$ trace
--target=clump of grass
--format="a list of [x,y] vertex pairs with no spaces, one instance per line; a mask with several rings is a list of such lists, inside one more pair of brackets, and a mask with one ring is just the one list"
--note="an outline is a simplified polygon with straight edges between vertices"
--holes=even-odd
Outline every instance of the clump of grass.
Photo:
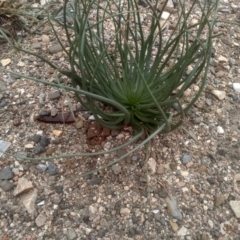
[[[65,0],[63,7],[58,10],[58,17],[49,19],[56,37],[62,46],[67,56],[69,64],[69,69],[62,69],[43,57],[22,49],[25,52],[37,56],[47,63],[55,70],[71,79],[71,87],[65,85],[52,83],[28,77],[30,79],[70,91],[74,91],[79,102],[94,115],[95,119],[103,126],[111,129],[120,128],[123,124],[132,126],[136,134],[130,142],[109,151],[112,152],[133,142],[140,138],[146,132],[149,137],[128,153],[107,165],[109,166],[119,161],[152,139],[157,134],[171,131],[182,125],[185,112],[196,102],[202,91],[206,82],[211,53],[213,35],[212,35],[218,1],[210,4],[208,0],[188,2],[189,7],[185,6],[185,1],[178,0],[176,24],[174,28],[168,29],[168,24],[160,22],[163,11],[157,11],[157,1],[153,5],[148,1],[148,10],[139,6],[137,0],[126,0],[124,5],[120,1],[80,0],[69,1]],[[199,89],[186,104],[182,100],[184,92],[195,83],[199,84]],[[61,26],[66,34],[67,46],[61,41],[55,28],[56,24]],[[192,13],[198,8],[198,22],[189,25]],[[179,110],[173,113],[172,107],[173,103],[178,104]],[[142,16],[148,11],[147,17],[148,21],[143,22]],[[105,152],[89,154],[91,155],[104,154]],[[162,8],[168,3],[167,0]]]

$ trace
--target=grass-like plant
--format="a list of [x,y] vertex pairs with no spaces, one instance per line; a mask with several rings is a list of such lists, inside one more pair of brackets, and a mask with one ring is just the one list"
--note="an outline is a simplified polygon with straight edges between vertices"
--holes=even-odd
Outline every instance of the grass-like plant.
[[[164,11],[157,8],[158,1],[153,4],[149,2],[147,8],[140,7],[137,0],[126,0],[122,5],[122,1],[110,0],[105,1],[97,0],[65,0],[64,5],[59,11],[58,17],[49,19],[55,34],[67,55],[69,63],[69,69],[62,69],[46,59],[34,53],[30,53],[40,58],[60,73],[70,78],[72,86],[66,86],[31,78],[33,80],[75,92],[78,99],[83,106],[93,114],[95,118],[102,126],[113,129],[118,128],[125,124],[132,126],[136,134],[130,142],[137,140],[146,132],[151,135],[138,146],[139,148],[157,134],[172,131],[182,124],[184,113],[195,103],[202,91],[206,82],[209,63],[211,55],[212,39],[212,31],[216,16],[218,1],[211,3],[206,0],[188,2],[188,7],[183,0],[177,0],[177,15],[174,27],[168,28],[168,23],[160,22]],[[195,83],[199,84],[199,89],[187,103],[182,100],[183,93]],[[67,44],[60,41],[59,32],[55,29],[56,24],[61,26],[66,34]],[[197,22],[190,24],[191,18],[194,11],[198,11]],[[172,108],[174,103],[178,103],[179,111],[174,112]],[[20,49],[28,54],[28,50]],[[162,8],[167,5],[167,0]],[[119,159],[111,163],[116,163]]]

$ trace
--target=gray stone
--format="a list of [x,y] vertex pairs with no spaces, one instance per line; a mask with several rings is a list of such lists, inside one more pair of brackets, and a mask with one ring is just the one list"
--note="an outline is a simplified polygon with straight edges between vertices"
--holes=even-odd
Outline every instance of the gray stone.
[[37,217],[35,220],[36,225],[39,227],[45,226],[44,225],[47,219],[45,212],[41,212]]
[[5,107],[8,103],[3,99],[0,103],[0,108],[1,108]]
[[38,169],[42,171],[42,172],[46,171],[48,167],[44,164],[40,163],[35,167]]
[[68,229],[67,232],[67,239],[69,240],[73,240],[77,238],[77,235],[74,229]]
[[106,229],[101,228],[98,232],[98,237],[103,238],[104,237],[108,230]]
[[19,179],[18,182],[17,186],[14,191],[13,194],[15,196],[17,196],[30,190],[34,188],[33,187],[32,182],[27,179],[24,177],[23,177]]
[[138,156],[134,155],[133,157],[132,155],[132,161],[137,161],[138,160]]
[[228,194],[217,194],[214,198],[214,206],[217,207],[218,207],[224,203],[228,197]]
[[34,147],[34,154],[37,155],[42,153],[45,152],[46,149],[44,149],[46,148],[40,145],[38,145]]
[[115,175],[118,175],[121,171],[121,166],[117,164],[116,164],[112,166],[112,169]]
[[1,169],[0,174],[0,178],[1,180],[5,180],[12,179],[14,175],[10,168],[11,167],[3,167],[5,168]]
[[144,7],[147,7],[148,5],[147,1],[143,0],[139,0],[138,3],[140,5]]
[[232,210],[237,218],[240,218],[240,201],[230,201],[229,204]]
[[12,143],[2,140],[0,140],[0,157],[1,157],[11,144]]
[[97,177],[98,178],[94,178],[88,181],[88,184],[91,185],[97,185],[101,183],[101,178]]
[[182,159],[182,163],[185,164],[186,164],[191,161],[192,157],[192,156],[188,154],[184,154],[183,158]]
[[0,185],[0,186],[2,189],[3,190],[6,192],[11,190],[14,186],[15,185],[11,182],[7,180],[5,180],[1,182]]
[[52,54],[54,54],[62,51],[63,49],[61,45],[59,44],[55,44],[57,45],[54,45],[48,48],[48,51]]
[[49,173],[50,175],[54,175],[58,173],[58,169],[57,165],[51,162],[49,162],[48,167]]
[[176,199],[173,197],[169,197],[169,196],[164,199],[167,205],[169,212],[172,216],[173,217],[179,220],[182,220],[182,215],[179,209],[178,208]]
[[20,198],[23,204],[30,215],[34,214],[35,210],[35,204],[37,196],[37,191],[38,193],[37,189],[33,189],[33,190],[20,196]]
[[35,143],[39,143],[41,139],[41,135],[37,134],[35,134],[33,138],[33,140]]
[[41,49],[42,45],[41,47],[41,43],[37,42],[36,42],[32,44],[31,47],[33,49]]
[[50,139],[44,136],[41,136],[40,145],[44,147],[48,146],[50,143]]
[[49,99],[52,100],[56,100],[60,98],[61,96],[59,91],[58,90],[50,93],[49,94]]
[[50,115],[50,111],[42,110],[40,110],[39,113],[40,116],[46,116]]
[[40,93],[39,95],[39,99],[40,98],[43,100],[45,100],[46,96],[46,94],[44,93]]

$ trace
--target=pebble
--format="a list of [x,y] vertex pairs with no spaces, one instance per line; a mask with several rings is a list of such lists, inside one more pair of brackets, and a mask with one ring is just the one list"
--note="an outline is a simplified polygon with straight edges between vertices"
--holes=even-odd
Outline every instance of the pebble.
[[54,129],[53,131],[52,129],[52,133],[56,136],[58,137],[61,136],[62,132],[63,134],[63,131]]
[[74,229],[71,228],[67,230],[67,239],[69,240],[73,240],[77,238],[77,235]]
[[36,42],[32,44],[31,43],[31,48],[34,49],[41,49],[42,45],[41,47],[41,43],[37,42]]
[[27,149],[31,149],[34,148],[34,145],[30,143],[28,145],[27,143],[24,147]]
[[233,83],[233,88],[236,92],[240,93],[240,83]]
[[162,198],[166,198],[168,195],[167,191],[165,189],[161,188],[159,188],[161,189],[157,192],[160,197]]
[[187,235],[188,231],[189,230],[185,227],[183,226],[178,230],[177,235],[178,236],[183,236]]
[[240,218],[240,201],[230,201],[229,204],[232,210],[237,218]]
[[39,111],[39,116],[46,116],[50,115],[50,111],[42,110]]
[[50,175],[54,175],[58,173],[58,169],[57,165],[51,162],[49,162],[48,165],[48,171]]
[[177,232],[179,228],[177,223],[176,223],[171,220],[169,222],[174,232]]
[[179,209],[178,210],[177,202],[174,197],[169,197],[169,196],[164,199],[167,205],[169,212],[172,216],[173,217],[179,220],[182,220],[182,215]]
[[186,154],[185,153],[182,159],[182,163],[185,164],[186,164],[191,161],[192,157],[190,156],[192,155]]
[[200,165],[198,169],[199,174],[200,173],[203,173],[207,171],[207,167],[204,165]]
[[55,44],[57,45],[50,46],[48,49],[48,51],[52,54],[54,54],[62,51],[63,49],[61,45],[59,44]]
[[121,208],[120,210],[120,214],[123,215],[127,216],[128,215],[129,215],[131,211],[130,210],[129,208]]
[[40,93],[39,96],[39,98],[43,100],[44,101],[46,97],[46,94],[44,93]]
[[48,167],[44,164],[40,163],[35,167],[38,169],[42,171],[42,172],[46,171]]
[[24,177],[23,177],[19,179],[17,185],[17,186],[14,190],[13,195],[16,196],[17,196],[30,190],[34,188],[33,187],[32,182],[27,179]]
[[53,154],[56,150],[55,148],[48,148],[46,152],[46,156],[49,156]]
[[139,0],[138,3],[140,5],[144,7],[147,7],[148,6],[148,2],[144,0]]
[[118,175],[121,171],[121,166],[118,164],[116,164],[112,166],[112,169],[115,175]]
[[60,98],[61,97],[60,92],[59,90],[55,91],[52,92],[48,94],[50,95],[48,95],[50,100],[56,100]]
[[5,168],[1,169],[0,174],[0,179],[3,180],[8,180],[13,178],[14,176],[14,175],[11,169],[9,168],[11,167],[3,167]]
[[42,153],[45,152],[46,149],[44,149],[46,148],[40,145],[38,145],[34,147],[34,154],[37,155]]
[[41,139],[41,135],[37,134],[35,134],[33,138],[33,140],[35,143],[39,143]]
[[215,96],[220,100],[221,100],[225,99],[226,95],[226,92],[224,91],[214,89],[214,90],[211,91],[214,96]]
[[148,163],[149,170],[150,170],[153,175],[156,171],[156,168],[157,164],[154,158],[149,158]]
[[50,40],[48,35],[44,34],[41,36],[41,38],[42,42],[47,43],[49,43]]
[[224,134],[224,130],[221,126],[217,126],[217,132],[220,134]]
[[103,238],[108,231],[107,229],[101,228],[98,232],[98,237]]
[[44,136],[41,136],[40,143],[41,146],[45,147],[49,145],[50,143],[50,139]]
[[14,186],[15,185],[11,182],[7,180],[5,180],[1,182],[0,185],[0,186],[2,189],[3,190],[6,192],[11,190]]
[[0,108],[1,108],[5,107],[8,103],[4,100],[3,99],[0,103]]
[[101,178],[97,177],[98,178],[94,178],[88,181],[88,184],[91,185],[97,185],[101,183]]
[[214,201],[214,206],[217,207],[218,207],[224,203],[228,197],[228,194],[217,194],[216,196],[215,194]]
[[83,126],[83,121],[81,120],[77,122],[76,123],[76,127],[77,129],[81,129]]
[[44,225],[47,219],[45,212],[41,212],[37,217],[35,220],[36,225],[39,227],[45,226]]
[[25,207],[27,211],[30,215],[34,214],[35,210],[36,201],[37,197],[38,190],[37,189],[33,189],[33,191],[30,191],[22,195],[20,195],[21,202],[22,202]]
[[137,161],[138,160],[138,156],[134,155],[133,157],[132,155],[132,161]]

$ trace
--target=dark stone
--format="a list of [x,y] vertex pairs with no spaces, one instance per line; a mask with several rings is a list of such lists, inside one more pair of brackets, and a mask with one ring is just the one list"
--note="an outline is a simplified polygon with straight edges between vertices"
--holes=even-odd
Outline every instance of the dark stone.
[[217,151],[219,155],[224,156],[226,156],[227,152],[225,149],[218,149]]
[[56,186],[55,188],[55,192],[58,194],[62,194],[63,192],[63,186]]
[[101,178],[97,177],[95,178],[94,178],[88,181],[88,184],[91,185],[97,185],[101,183]]
[[109,230],[105,229],[101,228],[98,232],[98,237],[103,238],[108,231]]
[[133,227],[131,227],[128,232],[128,236],[131,238],[135,236],[136,234],[135,228]]
[[3,190],[6,192],[11,190],[14,186],[15,185],[11,182],[7,180],[5,180],[1,182],[0,185],[0,186],[2,189]]
[[165,189],[161,188],[160,188],[158,192],[157,192],[160,197],[162,198],[166,198],[168,195],[167,191]]
[[178,103],[174,103],[172,106],[172,108],[176,110],[176,111],[180,111],[180,108]]
[[140,5],[144,7],[147,7],[148,5],[147,1],[143,0],[139,0],[138,3],[138,5]]
[[1,108],[5,107],[8,103],[4,100],[3,99],[0,103],[0,108]]
[[38,145],[34,147],[34,154],[37,155],[42,153],[45,152],[46,149],[44,149],[46,148],[40,145]]
[[50,142],[50,139],[44,136],[41,136],[40,145],[44,147],[48,146]]
[[49,99],[52,100],[56,100],[60,98],[61,96],[59,90],[52,92],[49,94]]
[[92,234],[90,236],[90,240],[96,240],[96,236]]
[[216,183],[216,181],[214,177],[211,177],[207,178],[207,181],[210,183],[208,184],[212,184],[212,185]]
[[50,175],[54,175],[58,173],[58,169],[57,165],[51,162],[50,161],[48,167],[49,173]]
[[39,112],[39,116],[49,116],[51,112],[49,111],[44,110],[40,110]]
[[67,209],[67,205],[65,201],[61,201],[59,204],[59,208],[62,210]]
[[0,174],[0,178],[1,180],[5,180],[12,179],[14,175],[10,168],[11,167],[3,167],[5,168],[1,169]]
[[170,163],[169,166],[172,171],[176,171],[177,169],[177,165],[174,163]]
[[39,142],[41,139],[41,135],[35,134],[33,138],[33,140],[35,143],[39,143]]
[[132,222],[135,224],[139,222],[140,221],[140,217],[136,216],[133,216],[132,218]]
[[83,222],[87,224],[90,222],[90,216],[86,215],[84,216],[83,217]]

